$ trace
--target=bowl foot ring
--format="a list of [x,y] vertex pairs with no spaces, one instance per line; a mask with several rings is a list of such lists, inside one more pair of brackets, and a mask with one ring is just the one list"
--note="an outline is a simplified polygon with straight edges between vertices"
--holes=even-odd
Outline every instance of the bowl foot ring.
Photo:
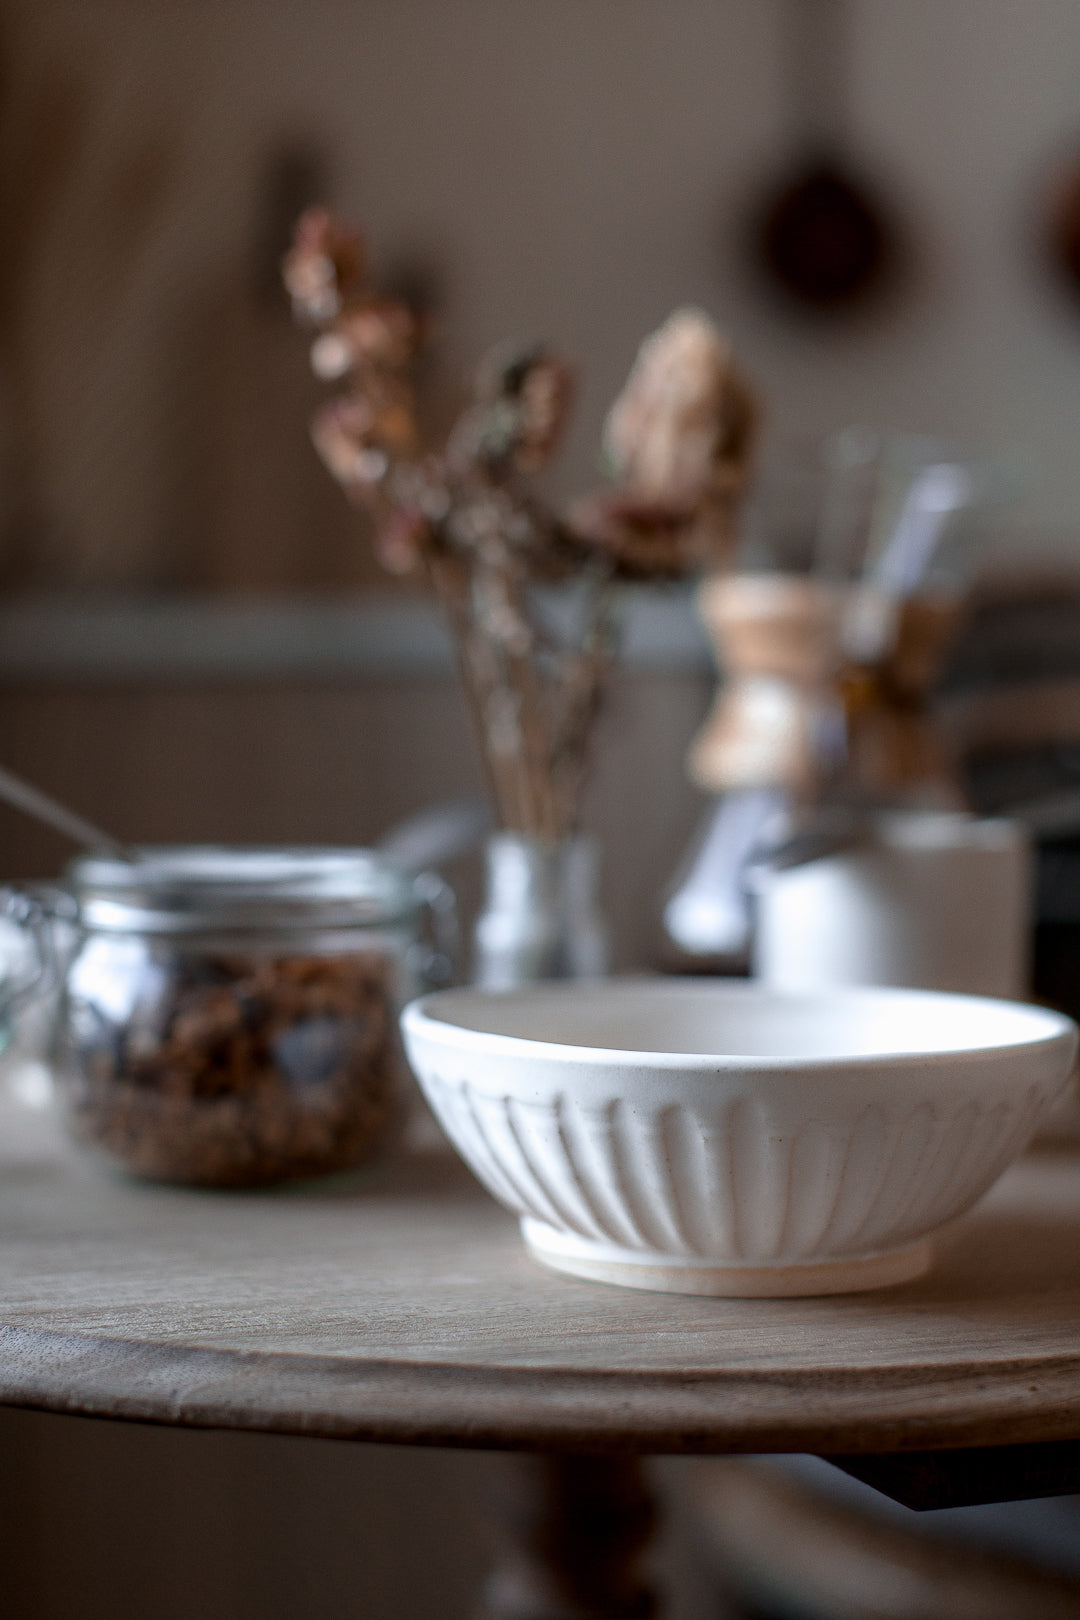
[[531,1254],[544,1265],[569,1276],[643,1290],[720,1297],[770,1298],[840,1294],[898,1285],[923,1275],[932,1263],[933,1251],[929,1237],[900,1249],[821,1262],[769,1265],[719,1265],[652,1254],[638,1254],[556,1231],[528,1217],[521,1222],[524,1239]]

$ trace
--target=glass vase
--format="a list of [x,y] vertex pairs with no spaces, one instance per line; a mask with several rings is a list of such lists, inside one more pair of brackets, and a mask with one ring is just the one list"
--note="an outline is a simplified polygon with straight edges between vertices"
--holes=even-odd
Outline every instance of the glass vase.
[[492,835],[485,848],[486,883],[483,904],[474,929],[473,982],[483,989],[507,989],[547,979],[583,979],[603,976],[609,969],[608,935],[597,902],[598,865],[595,842],[580,833],[549,843],[514,831]]

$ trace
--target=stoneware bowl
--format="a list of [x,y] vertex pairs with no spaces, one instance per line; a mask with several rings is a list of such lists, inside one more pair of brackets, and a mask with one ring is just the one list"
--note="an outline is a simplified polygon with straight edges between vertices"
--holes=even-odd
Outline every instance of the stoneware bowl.
[[1075,1051],[1076,1027],[1065,1016],[1020,1003],[901,989],[846,989],[810,995],[713,982],[661,979],[542,985],[515,992],[443,991],[411,1003],[402,1017],[406,1049],[423,1090],[452,1143],[491,1193],[519,1216],[526,1245],[546,1265],[580,1277],[664,1291],[741,1296],[842,1293],[897,1283],[922,1274],[931,1260],[930,1233],[971,1206],[1020,1152],[1067,1082]]

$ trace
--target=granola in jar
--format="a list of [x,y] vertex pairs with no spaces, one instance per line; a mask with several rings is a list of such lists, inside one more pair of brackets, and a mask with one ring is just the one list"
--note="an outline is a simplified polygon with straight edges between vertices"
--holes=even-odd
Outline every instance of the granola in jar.
[[71,878],[83,921],[82,941],[69,970],[56,1048],[58,1083],[73,1133],[135,1173],[156,1180],[212,1186],[256,1185],[352,1168],[391,1143],[402,1120],[407,1085],[397,1032],[397,1008],[419,984],[420,906],[412,880],[367,851],[189,849],[147,851],[133,864],[95,858],[76,862]]

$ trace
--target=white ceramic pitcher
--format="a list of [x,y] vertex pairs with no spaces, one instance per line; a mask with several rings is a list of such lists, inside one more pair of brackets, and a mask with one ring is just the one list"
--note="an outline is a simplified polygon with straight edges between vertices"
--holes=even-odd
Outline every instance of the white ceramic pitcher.
[[845,985],[904,986],[1014,998],[1027,994],[1033,885],[1032,854],[1026,832],[1017,823],[959,813],[911,811],[879,814],[865,844],[786,870],[763,871],[758,878],[754,960],[755,975],[774,988],[809,990]]

